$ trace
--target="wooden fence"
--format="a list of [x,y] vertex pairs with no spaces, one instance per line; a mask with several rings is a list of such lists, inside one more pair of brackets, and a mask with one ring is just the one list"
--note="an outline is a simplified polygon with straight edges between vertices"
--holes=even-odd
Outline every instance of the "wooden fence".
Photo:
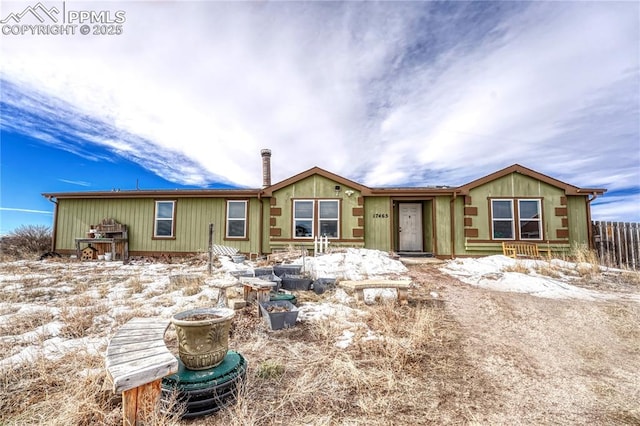
[[592,222],[593,229],[594,245],[596,249],[601,263],[609,266],[624,267],[635,270],[640,270],[640,223],[615,222],[601,221]]

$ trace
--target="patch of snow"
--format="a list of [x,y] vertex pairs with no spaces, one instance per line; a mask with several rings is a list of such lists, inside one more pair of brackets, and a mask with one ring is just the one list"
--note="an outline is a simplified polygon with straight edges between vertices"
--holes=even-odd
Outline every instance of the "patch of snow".
[[34,345],[25,348],[13,356],[0,360],[0,369],[7,367],[13,368],[24,363],[34,362],[40,357],[44,357],[50,360],[55,360],[61,358],[64,354],[77,351],[84,351],[89,354],[96,355],[103,353],[109,339],[101,338],[64,339],[60,337],[55,337],[45,341],[40,345]]
[[388,289],[380,288],[378,289],[363,289],[364,299],[365,304],[374,304],[377,299],[386,300],[396,300],[398,296],[397,289]]
[[[543,298],[565,299],[600,300],[625,299],[640,301],[640,295],[622,295],[590,290],[569,284],[560,272],[560,278],[555,278],[535,273],[536,268],[549,267],[549,262],[544,260],[514,259],[501,255],[478,258],[459,258],[448,261],[445,266],[439,269],[463,282],[471,285],[498,291],[524,293]],[[575,271],[576,264],[563,261],[552,261],[550,265]],[[529,272],[527,273],[513,272],[509,270],[518,264]]]
[[[99,302],[109,305],[109,311],[93,320],[100,329],[114,331],[118,318],[129,315],[132,308],[131,300],[148,314],[167,319],[178,312],[201,304],[201,298],[208,298],[212,307],[217,303],[218,290],[207,284],[207,280],[236,280],[231,274],[241,272],[253,273],[255,262],[234,263],[228,256],[218,256],[221,266],[213,270],[213,275],[209,278],[207,264],[172,264],[136,261],[126,265],[121,262],[75,262],[67,263],[20,261],[5,264],[8,274],[0,274],[0,297],[33,290],[34,276],[40,285],[37,290],[48,297],[33,302],[0,302],[0,322],[5,330],[2,342],[14,341],[28,346],[16,354],[0,361],[0,367],[17,364],[41,356],[54,357],[73,350],[87,350],[98,351],[106,346],[108,339],[64,339],[58,335],[63,324],[57,320],[19,335],[12,335],[6,331],[14,316],[51,312],[58,319],[62,305],[66,306],[70,291],[77,292],[78,287],[70,277],[104,276],[104,281],[92,282],[83,294],[98,297],[105,285],[109,291]],[[454,259],[447,262],[440,270],[470,285],[499,291],[518,292],[546,298],[572,298],[591,300],[623,299],[640,302],[638,293],[616,294],[586,289],[570,284],[580,278],[577,268],[593,267],[559,260],[517,260],[498,255],[481,258]],[[339,252],[297,259],[294,263],[304,265],[304,271],[314,278],[334,278],[342,280],[383,279],[406,278],[408,270],[405,265],[381,251],[362,249],[349,249]],[[345,331],[336,344],[348,347],[358,335],[364,340],[379,338],[361,321],[364,311],[352,307],[355,299],[338,286],[334,291],[326,293],[324,302],[300,303],[298,317],[299,321],[327,321]],[[198,295],[184,296],[181,290],[168,292],[169,276],[174,273],[183,273],[208,275]],[[377,297],[395,298],[397,290],[388,289],[364,289],[365,302],[369,303]],[[144,286],[143,292],[131,295],[126,282],[136,276]],[[552,267],[557,277],[540,274],[543,267]],[[623,273],[619,270],[599,268],[606,273]],[[430,294],[435,300],[442,297],[433,290]],[[524,268],[525,273],[512,272],[520,267]],[[11,297],[3,300],[21,300]],[[56,278],[55,273],[65,278]]]
[[355,335],[355,333],[349,330],[344,330],[342,335],[340,336],[335,344],[335,346],[341,348],[341,349],[345,349],[350,346],[353,342],[353,338]]
[[397,260],[391,258],[388,253],[376,250],[348,248],[345,252],[339,252],[321,255],[316,257],[308,257],[300,258],[292,263],[304,265],[304,272],[308,273],[313,279],[322,278],[332,278],[348,280],[379,279],[391,278],[400,275],[406,274],[408,270],[404,264]]

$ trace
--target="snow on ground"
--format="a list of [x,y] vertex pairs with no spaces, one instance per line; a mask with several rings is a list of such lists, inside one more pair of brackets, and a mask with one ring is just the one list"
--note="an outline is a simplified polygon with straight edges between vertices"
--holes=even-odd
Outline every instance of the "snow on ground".
[[[145,313],[167,319],[177,312],[202,305],[202,301],[210,300],[212,305],[217,301],[217,290],[206,283],[217,280],[228,280],[238,273],[252,273],[257,264],[248,261],[237,263],[222,255],[219,264],[197,294],[186,295],[183,288],[171,288],[169,276],[174,274],[207,275],[208,268],[204,262],[167,264],[138,261],[125,265],[121,262],[84,262],[22,261],[0,264],[0,345],[12,349],[2,351],[4,359],[0,359],[0,368],[10,367],[38,356],[56,357],[68,351],[84,350],[90,352],[105,351],[108,338],[117,328],[116,318],[137,309],[144,309]],[[584,266],[561,261],[516,260],[503,256],[489,256],[482,258],[455,259],[446,262],[440,269],[468,284],[499,291],[526,293],[537,297],[594,300],[623,299],[640,302],[637,292],[609,293],[582,288],[575,284],[580,277],[575,271]],[[363,249],[348,249],[344,251],[313,257],[297,258],[294,263],[304,265],[304,271],[314,278],[336,278],[341,280],[384,279],[407,279],[408,271],[404,265],[383,252]],[[364,312],[354,307],[354,298],[339,288],[324,294],[323,301],[300,303],[298,321],[333,321],[345,330],[335,344],[340,347],[350,346],[355,335],[374,338],[361,318]],[[62,337],[63,318],[60,313],[66,310],[82,311],[88,300],[106,307],[105,312],[94,318],[95,336],[74,339]],[[34,312],[48,314],[53,318],[50,322],[19,334],[11,334],[13,323]],[[394,290],[365,290],[365,302],[370,303],[377,297],[396,298]],[[545,267],[553,269],[553,276],[541,273]],[[81,298],[80,305],[74,298]]]
[[[465,283],[497,291],[524,293],[539,297],[558,299],[564,298],[590,300],[614,300],[625,299],[640,302],[640,294],[631,294],[609,293],[587,289],[570,283],[580,278],[578,270],[582,269],[591,268],[591,265],[578,264],[554,259],[550,260],[516,259],[501,255],[478,258],[461,258],[448,261],[441,270]],[[545,275],[543,271],[551,271],[553,276]],[[599,268],[603,271],[612,270],[605,268]],[[519,272],[522,268],[527,273]]]
[[300,258],[292,263],[304,265],[303,272],[307,272],[313,278],[335,278],[345,280],[382,279],[392,279],[407,273],[407,268],[400,262],[392,258],[385,252],[375,250],[350,248],[345,251],[327,254],[316,257],[308,257]]

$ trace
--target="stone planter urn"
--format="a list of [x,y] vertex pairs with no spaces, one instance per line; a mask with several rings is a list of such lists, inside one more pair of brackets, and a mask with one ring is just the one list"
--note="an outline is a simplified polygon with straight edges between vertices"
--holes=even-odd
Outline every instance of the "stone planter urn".
[[179,357],[187,369],[194,370],[205,370],[219,365],[224,359],[228,350],[228,340],[231,322],[235,314],[234,310],[227,308],[204,308],[185,311],[175,314],[170,321],[175,327],[178,340]]

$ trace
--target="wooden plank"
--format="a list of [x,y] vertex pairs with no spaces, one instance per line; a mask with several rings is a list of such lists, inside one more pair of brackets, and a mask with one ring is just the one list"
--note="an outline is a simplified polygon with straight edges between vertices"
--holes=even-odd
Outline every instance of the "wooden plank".
[[152,330],[146,330],[132,329],[130,330],[124,330],[120,331],[110,339],[112,340],[119,341],[133,340],[131,339],[139,340],[143,339],[150,340],[155,340],[164,338],[165,331],[164,329]]
[[159,330],[166,329],[170,324],[169,320],[163,320],[159,321],[157,320],[153,322],[149,321],[136,321],[132,323],[127,323],[121,326],[119,330],[134,330],[138,329],[143,330]]
[[164,341],[157,340],[152,342],[128,342],[120,344],[110,345],[107,349],[107,358],[111,358],[118,355],[126,353],[133,352],[147,348],[166,348]]
[[146,359],[134,361],[130,363],[111,366],[107,370],[113,385],[114,392],[119,392],[130,389],[175,373],[178,371],[178,360],[169,352],[166,356],[158,356]]
[[155,346],[157,347],[151,348],[142,347],[141,349],[134,351],[125,352],[117,354],[110,354],[108,358],[108,363],[107,367],[112,366],[119,364],[125,364],[140,359],[149,358],[154,357],[158,355],[164,355],[167,351],[166,345],[165,347]]
[[364,280],[360,281],[340,281],[339,286],[349,289],[354,290],[368,288],[385,288],[408,289],[411,285],[411,281],[403,280]]
[[167,350],[165,353],[158,353],[142,358],[131,359],[125,362],[111,363],[110,360],[106,360],[108,364],[107,368],[109,372],[113,377],[126,376],[138,370],[152,370],[158,367],[161,367],[168,363],[177,362],[176,357]]
[[123,404],[123,426],[135,426],[136,422],[138,387],[124,391],[122,396]]
[[114,392],[129,390],[177,372],[178,362],[174,355],[168,350],[164,342],[164,334],[169,325],[169,320],[154,318],[134,318],[122,326],[116,333],[109,343],[105,362],[108,375],[114,385]]
[[152,414],[157,408],[161,393],[161,380],[157,380],[138,387],[136,422],[143,425],[145,420],[148,422]]

